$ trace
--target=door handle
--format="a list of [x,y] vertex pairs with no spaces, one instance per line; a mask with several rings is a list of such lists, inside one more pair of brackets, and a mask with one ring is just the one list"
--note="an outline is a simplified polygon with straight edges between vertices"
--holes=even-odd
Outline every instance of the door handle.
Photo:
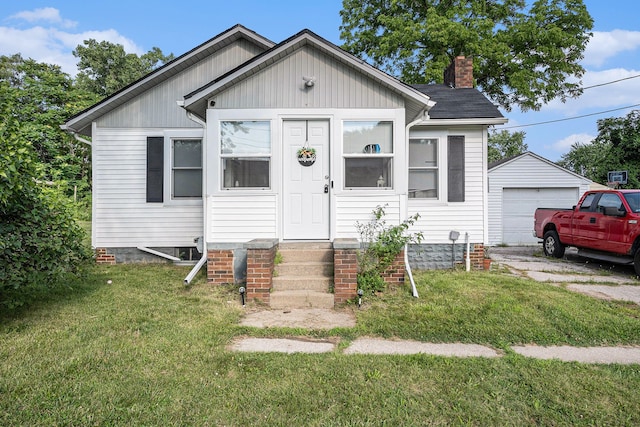
[[324,186],[324,191],[325,195],[327,193],[329,193],[329,186],[330,185],[326,184]]
[[597,223],[596,222],[596,218],[595,217],[591,217],[589,222],[593,224]]

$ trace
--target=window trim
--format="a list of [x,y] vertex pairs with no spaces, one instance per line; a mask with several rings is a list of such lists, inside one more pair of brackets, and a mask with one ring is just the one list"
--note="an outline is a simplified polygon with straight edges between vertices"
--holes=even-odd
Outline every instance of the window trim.
[[[170,139],[171,153],[171,166],[170,170],[171,178],[171,200],[175,200],[179,201],[186,200],[202,200],[202,194],[199,196],[175,196],[175,172],[182,170],[199,170],[201,175],[200,176],[201,181],[204,172],[203,161],[203,155],[202,146],[203,142],[202,138],[194,138],[179,137]],[[175,167],[175,141],[198,141],[200,144],[200,167]],[[201,182],[201,189],[203,188]]]
[[[259,192],[272,191],[274,186],[272,173],[273,169],[274,150],[273,127],[273,120],[262,118],[245,118],[241,119],[219,118],[217,124],[217,151],[219,183],[218,190],[222,192],[238,192],[257,191]],[[269,127],[268,133],[270,138],[269,153],[254,153],[250,154],[244,153],[223,153],[221,141],[222,122],[261,122],[268,123]],[[250,159],[252,158],[260,159],[268,158],[269,162],[268,175],[269,185],[265,187],[224,187],[224,168],[223,164],[225,159]]]
[[411,140],[420,140],[418,139],[432,140],[436,140],[435,166],[415,167],[417,166],[408,166],[407,171],[407,185],[409,185],[409,175],[412,170],[435,170],[437,182],[436,187],[436,197],[409,197],[409,189],[407,186],[407,196],[409,200],[418,200],[431,201],[440,200],[442,191],[441,164],[442,138],[435,136],[409,136],[409,139],[407,153],[407,164],[410,165],[410,154]]
[[[204,136],[204,130],[200,128],[194,128],[190,129],[174,129],[164,131],[164,205],[201,205],[206,192],[206,172],[205,168],[206,160],[206,144]],[[201,140],[202,189],[202,193],[201,197],[197,197],[173,198],[173,140],[192,140],[197,139]]]
[[[373,118],[364,117],[360,118],[345,118],[341,120],[341,150],[343,179],[342,186],[345,191],[353,192],[354,191],[363,191],[367,192],[374,191],[382,191],[389,192],[395,190],[396,182],[395,168],[397,147],[396,132],[396,128],[397,124],[395,119],[391,118]],[[364,123],[373,122],[383,122],[391,124],[391,152],[363,153],[345,153],[345,122],[360,122]],[[370,159],[374,158],[387,158],[391,160],[389,176],[391,179],[391,185],[382,186],[360,187],[351,187],[346,185],[347,174],[346,159]]]

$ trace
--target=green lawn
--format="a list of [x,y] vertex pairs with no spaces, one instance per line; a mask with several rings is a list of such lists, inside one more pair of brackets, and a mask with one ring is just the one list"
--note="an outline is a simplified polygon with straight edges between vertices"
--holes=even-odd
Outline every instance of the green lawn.
[[[48,298],[10,315],[0,316],[0,425],[195,425],[264,426],[389,425],[640,425],[640,366],[595,365],[526,359],[507,350],[510,345],[527,343],[589,345],[640,344],[640,310],[636,305],[600,301],[551,286],[496,273],[429,272],[416,275],[421,299],[413,299],[405,288],[366,299],[355,328],[312,333],[301,329],[257,329],[237,326],[242,313],[236,287],[210,287],[201,276],[186,290],[181,283],[189,268],[152,265],[94,267],[88,278],[61,286]],[[402,338],[438,342],[464,342],[486,344],[505,350],[505,356],[497,359],[459,359],[423,355],[407,356],[343,355],[341,351],[352,339],[364,335]],[[225,348],[236,336],[305,336],[339,339],[339,351],[325,355],[232,353]]]

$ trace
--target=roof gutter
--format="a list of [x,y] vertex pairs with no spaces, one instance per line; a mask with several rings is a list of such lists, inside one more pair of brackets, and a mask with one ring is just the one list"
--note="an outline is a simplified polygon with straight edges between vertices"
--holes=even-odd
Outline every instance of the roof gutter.
[[433,125],[431,126],[440,125],[499,125],[507,123],[508,119],[503,117],[501,118],[483,118],[461,119],[439,119],[429,118],[427,114],[423,120],[419,120],[412,122],[412,125]]
[[92,146],[92,142],[80,136],[78,132],[71,128],[66,125],[60,125],[60,129],[69,133],[78,141],[85,144],[89,146]]
[[76,140],[89,146],[92,146],[92,142],[88,140],[81,137],[77,132],[73,131],[71,131],[71,133]]

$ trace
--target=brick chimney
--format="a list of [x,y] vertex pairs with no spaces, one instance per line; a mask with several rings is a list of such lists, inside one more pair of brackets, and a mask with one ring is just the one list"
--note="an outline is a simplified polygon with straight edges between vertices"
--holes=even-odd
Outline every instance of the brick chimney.
[[472,58],[467,58],[464,56],[458,56],[453,59],[451,63],[444,72],[444,84],[456,88],[474,88],[473,67],[473,62]]

